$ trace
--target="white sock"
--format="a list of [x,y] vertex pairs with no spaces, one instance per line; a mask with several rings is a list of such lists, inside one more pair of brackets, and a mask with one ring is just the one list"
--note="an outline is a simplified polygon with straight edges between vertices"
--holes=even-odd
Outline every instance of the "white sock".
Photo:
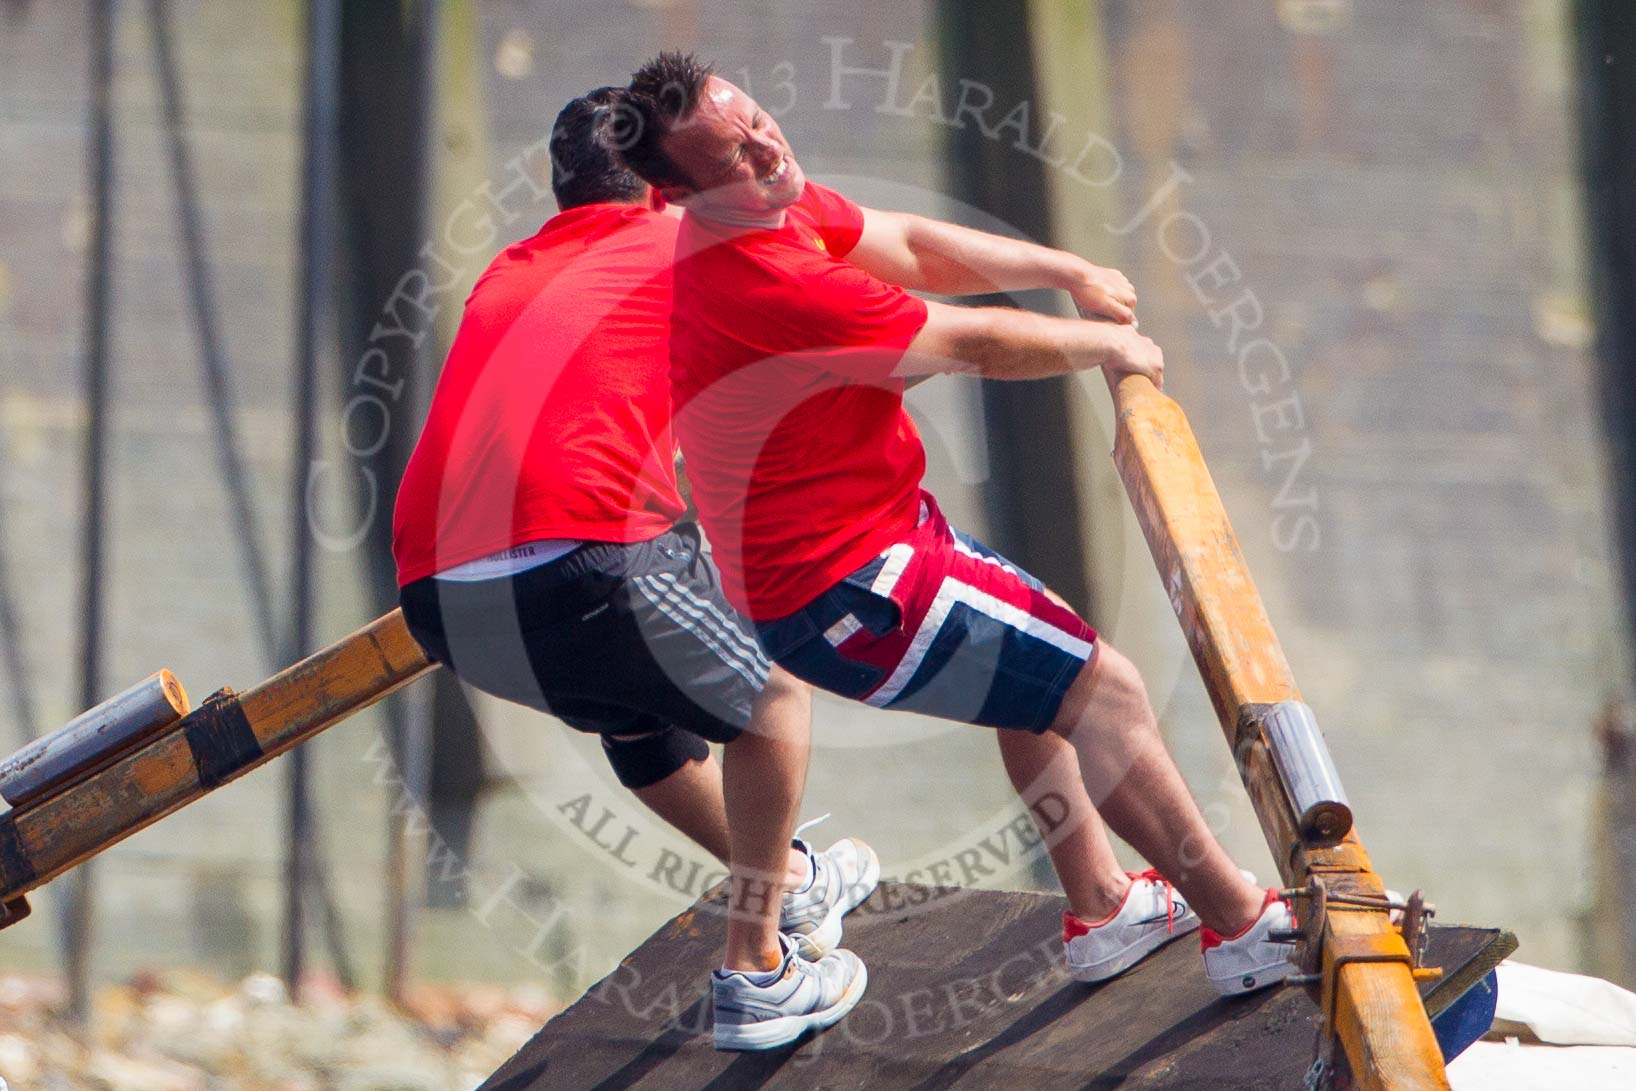
[[780,966],[768,971],[735,970],[722,965],[721,971],[722,975],[739,974],[745,977],[751,984],[759,986],[766,986],[778,981],[783,969],[782,963]]

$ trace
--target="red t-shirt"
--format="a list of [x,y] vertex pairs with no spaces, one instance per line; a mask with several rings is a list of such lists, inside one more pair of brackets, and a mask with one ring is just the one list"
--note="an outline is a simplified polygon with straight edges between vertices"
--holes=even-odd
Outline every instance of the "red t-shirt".
[[687,214],[679,239],[671,349],[675,420],[701,521],[709,535],[728,599],[756,620],[775,620],[805,605],[915,526],[925,457],[919,434],[902,406],[903,382],[891,375],[906,347],[926,322],[926,304],[844,260],[862,235],[863,217],[859,207],[832,191],[810,182],[779,230],[731,228]]
[[535,236],[504,249],[476,283],[436,388],[426,424],[399,489],[394,521],[394,549],[400,585],[528,541],[555,538],[626,542],[650,539],[672,526],[685,510],[674,473],[668,374],[668,329],[672,300],[672,266],[678,222],[644,207],[595,203],[555,215]]

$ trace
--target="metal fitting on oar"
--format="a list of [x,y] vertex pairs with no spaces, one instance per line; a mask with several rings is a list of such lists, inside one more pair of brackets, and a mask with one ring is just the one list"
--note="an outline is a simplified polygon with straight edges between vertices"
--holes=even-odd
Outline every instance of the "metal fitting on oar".
[[1284,701],[1273,704],[1246,706],[1241,717],[1239,736],[1242,741],[1246,730],[1258,728],[1265,740],[1281,783],[1290,802],[1301,836],[1310,846],[1325,847],[1339,844],[1352,829],[1352,812],[1316,718],[1309,706],[1300,701]]
[[[0,813],[0,929],[27,913],[23,896],[126,837],[317,734],[434,668],[408,630],[400,611],[394,611],[245,692],[218,691],[185,717],[176,714],[188,704],[184,693],[169,675],[157,675],[168,695],[147,703],[147,715],[129,713],[129,692],[87,714],[50,739],[54,773],[44,777],[38,767],[47,759],[20,754],[6,763],[17,777],[28,771],[30,783],[14,781],[4,788],[4,798],[25,804]],[[88,733],[90,740],[69,746],[69,733]],[[120,706],[120,714],[98,715],[110,706]]]
[[107,765],[181,719],[190,710],[186,691],[170,671],[162,670],[86,712],[58,730],[38,739],[0,763],[0,795],[16,809]]

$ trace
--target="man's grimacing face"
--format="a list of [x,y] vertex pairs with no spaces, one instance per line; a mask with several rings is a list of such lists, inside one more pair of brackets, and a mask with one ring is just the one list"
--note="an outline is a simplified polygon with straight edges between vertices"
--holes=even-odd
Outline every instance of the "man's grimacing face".
[[668,198],[685,200],[690,207],[703,210],[714,208],[743,213],[779,212],[800,198],[806,178],[776,123],[748,94],[729,82],[712,75],[707,82],[695,112],[662,139],[664,151],[691,182],[690,191],[665,193]]

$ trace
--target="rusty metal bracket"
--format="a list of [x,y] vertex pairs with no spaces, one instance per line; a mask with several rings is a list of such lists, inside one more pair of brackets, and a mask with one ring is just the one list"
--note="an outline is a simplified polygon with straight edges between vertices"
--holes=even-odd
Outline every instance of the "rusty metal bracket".
[[[1302,971],[1287,978],[1285,983],[1319,988],[1319,1016],[1314,1060],[1306,1075],[1304,1086],[1309,1091],[1337,1091],[1345,1077],[1337,1063],[1336,1005],[1340,971],[1350,963],[1406,963],[1417,982],[1441,977],[1441,968],[1423,966],[1430,921],[1436,910],[1425,901],[1423,891],[1416,890],[1403,905],[1386,898],[1332,891],[1321,874],[1312,874],[1307,887],[1282,890],[1280,896],[1302,907],[1296,912],[1297,928],[1273,934],[1270,939],[1298,944],[1296,961]],[[1398,931],[1359,936],[1331,933],[1329,925],[1332,912],[1402,912]],[[1326,870],[1334,877],[1352,870],[1341,866]]]
[[[1353,894],[1332,890],[1321,874],[1313,874],[1307,886],[1280,890],[1279,896],[1292,904],[1300,903],[1302,907],[1295,912],[1298,928],[1278,933],[1271,937],[1277,941],[1297,943],[1301,946],[1297,960],[1302,972],[1298,977],[1287,979],[1296,984],[1317,984],[1316,976],[1321,972],[1321,957],[1330,913],[1353,911],[1389,912],[1403,910],[1404,906],[1388,898]],[[1422,951],[1426,938],[1424,913],[1417,918],[1417,943]],[[1412,957],[1417,949],[1414,944],[1408,944]],[[1417,968],[1420,963],[1417,957],[1412,964]]]
[[1280,896],[1290,902],[1293,907],[1298,900],[1302,907],[1294,912],[1297,927],[1293,930],[1268,937],[1278,941],[1286,941],[1298,944],[1296,961],[1302,972],[1287,979],[1289,983],[1307,985],[1320,984],[1323,941],[1328,922],[1329,892],[1323,878],[1314,875],[1306,888],[1294,888],[1280,891]]
[[208,696],[201,706],[182,720],[180,726],[194,761],[200,785],[209,789],[224,784],[263,753],[263,748],[243,710],[240,700],[231,688],[225,687]]
[[1332,1024],[1335,1013],[1335,983],[1342,969],[1348,965],[1363,963],[1401,963],[1412,971],[1414,967],[1409,951],[1400,934],[1393,932],[1364,935],[1336,934],[1332,932],[1327,938],[1324,950],[1324,995],[1320,1010],[1325,1021]]
[[1412,965],[1417,971],[1423,968],[1425,951],[1429,935],[1430,918],[1435,916],[1436,908],[1425,901],[1423,891],[1418,889],[1410,895],[1404,908],[1399,930],[1411,955]]
[[[1401,963],[1414,969],[1409,950],[1398,933],[1388,932],[1371,935],[1348,935],[1332,933],[1322,939],[1320,950],[1324,965],[1316,976],[1321,993],[1315,1060],[1307,1075],[1307,1085],[1317,1091],[1337,1091],[1350,1083],[1343,1081],[1336,1059],[1339,1038],[1336,1019],[1340,972],[1346,965],[1369,963]],[[1329,898],[1321,898],[1327,915]],[[1321,880],[1314,879],[1314,884],[1322,888]]]

